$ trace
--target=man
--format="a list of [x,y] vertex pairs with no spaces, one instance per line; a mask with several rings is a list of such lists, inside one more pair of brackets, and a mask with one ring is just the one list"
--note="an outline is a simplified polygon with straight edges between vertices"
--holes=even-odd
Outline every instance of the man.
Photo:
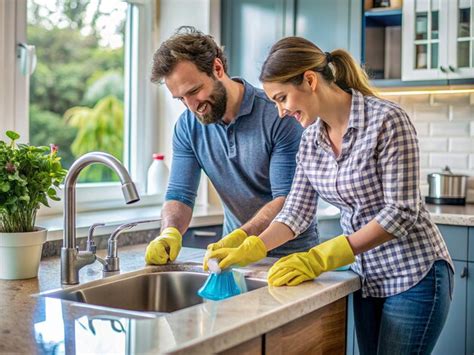
[[[200,32],[191,27],[182,27],[171,37],[163,43],[154,55],[151,82],[164,83],[175,99],[182,101],[186,107],[175,126],[173,141],[173,157],[169,182],[162,212],[161,234],[148,245],[145,257],[148,264],[163,264],[176,259],[182,244],[182,235],[189,226],[202,168],[218,192],[224,207],[224,239],[207,247],[212,250],[224,247],[238,247],[249,235],[257,235],[267,227],[280,210],[290,189],[295,168],[295,158],[303,128],[293,119],[279,119],[277,110],[263,92],[241,79],[227,76],[227,61],[222,50],[211,37]],[[304,233],[268,254],[278,257],[295,252],[307,250],[319,242],[314,222]]]

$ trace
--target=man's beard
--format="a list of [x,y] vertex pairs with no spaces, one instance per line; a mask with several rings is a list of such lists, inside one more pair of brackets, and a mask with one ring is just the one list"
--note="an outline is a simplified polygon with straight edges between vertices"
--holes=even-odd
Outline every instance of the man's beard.
[[225,88],[223,84],[219,80],[215,80],[213,90],[210,96],[211,101],[207,101],[207,105],[210,107],[210,111],[203,115],[198,114],[200,113],[195,113],[200,122],[206,125],[209,124],[218,123],[223,121],[223,117],[225,113],[226,109],[227,101],[227,93]]

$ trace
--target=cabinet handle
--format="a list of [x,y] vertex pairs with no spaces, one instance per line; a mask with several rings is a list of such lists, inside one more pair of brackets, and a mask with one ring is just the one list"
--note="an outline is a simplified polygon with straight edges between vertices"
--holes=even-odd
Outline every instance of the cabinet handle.
[[464,278],[468,276],[468,268],[466,267],[464,267],[461,272],[460,277],[460,278]]
[[450,65],[449,64],[449,69],[453,72],[457,71],[456,70],[456,68],[454,66]]
[[213,237],[217,236],[217,234],[216,232],[208,231],[193,231],[193,235],[196,237]]
[[440,70],[444,73],[447,73],[447,70],[444,66],[440,66]]

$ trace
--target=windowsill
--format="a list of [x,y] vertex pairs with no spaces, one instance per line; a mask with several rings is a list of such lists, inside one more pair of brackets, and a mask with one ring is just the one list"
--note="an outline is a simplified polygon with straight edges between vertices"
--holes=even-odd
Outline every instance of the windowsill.
[[[86,211],[76,213],[76,235],[78,238],[87,236],[88,228],[95,223],[106,223],[104,227],[97,228],[95,235],[104,235],[112,233],[119,225],[136,221],[160,218],[162,205],[150,205],[133,207],[127,206],[96,211]],[[194,209],[190,227],[218,225],[223,223],[223,208],[219,205],[196,205]],[[63,237],[63,213],[51,215],[41,215],[37,217],[36,225],[46,228],[48,231],[47,241],[61,240]],[[323,220],[340,218],[339,209],[320,200],[317,212],[317,217],[319,221]],[[160,228],[160,221],[156,222],[137,225],[130,231],[136,231]]]
[[[132,207],[85,212],[80,212],[76,213],[76,237],[86,237],[90,226],[95,223],[105,223],[106,225],[97,229],[95,235],[102,235],[109,234],[115,230],[119,225],[136,221],[160,218],[161,210],[161,204],[152,206]],[[190,227],[194,227],[212,225],[218,225],[223,223],[223,211],[221,206],[199,206],[195,205],[193,212],[193,217],[191,221]],[[63,213],[55,215],[38,216],[36,225],[46,228],[48,231],[47,241],[59,240],[63,238]],[[130,231],[135,231],[153,229],[160,227],[160,221],[156,222],[137,225]]]

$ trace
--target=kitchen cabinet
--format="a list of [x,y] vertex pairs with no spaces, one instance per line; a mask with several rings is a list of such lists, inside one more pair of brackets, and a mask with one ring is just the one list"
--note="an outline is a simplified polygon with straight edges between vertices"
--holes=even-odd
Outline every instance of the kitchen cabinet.
[[[286,35],[293,34],[291,15],[292,9],[291,3],[285,0],[223,0],[221,4],[223,22],[222,27],[222,43],[229,60],[229,73],[233,76],[240,76],[254,85],[259,86],[259,76],[261,67],[272,45],[279,39]],[[290,22],[287,24],[287,15]]]
[[260,355],[263,353],[262,342],[263,344],[262,337],[257,337],[227,350],[217,353],[223,355]]
[[302,36],[314,42],[324,51],[329,51],[339,48],[343,48],[349,50],[357,60],[360,60],[362,9],[362,0],[336,0],[330,1],[322,0],[222,0],[222,18],[227,19],[222,25],[222,42],[229,59],[229,73],[234,76],[241,76],[254,85],[260,86],[258,79],[261,67],[269,52],[270,47],[278,40],[285,36]]
[[223,227],[222,225],[216,225],[212,226],[208,226],[198,227],[189,228],[183,236],[183,246],[195,248],[206,249],[209,243],[213,243],[221,239],[222,235]]
[[311,354],[344,354],[345,350],[346,325],[347,302],[347,298],[342,298],[319,309],[270,331],[262,336],[257,337],[234,347],[223,352],[220,354],[238,354],[257,355],[270,354],[274,355]]
[[[467,309],[466,332],[466,354],[474,354],[474,300],[474,258],[469,262],[467,264],[468,268],[467,277]],[[473,239],[472,238],[470,244],[474,244]]]
[[295,35],[303,37],[308,39],[317,45],[324,51],[331,51],[340,48],[347,50],[360,62],[361,56],[361,34],[362,12],[362,0],[335,0],[331,1],[323,0],[295,0]]
[[474,78],[474,32],[471,28],[473,27],[472,4],[470,0],[449,1],[445,0],[405,0],[403,4],[402,31],[402,80],[406,81],[419,80],[449,80]]
[[401,81],[401,17],[402,19],[401,9],[396,9],[374,8],[364,12],[362,27],[362,62],[374,85],[382,85],[391,80],[396,80]]
[[466,351],[466,327],[467,285],[466,278],[467,262],[453,260],[456,271],[454,278],[454,284],[453,297],[447,319],[444,327],[432,354],[434,355],[457,354],[472,354],[467,352]]
[[264,337],[264,346],[266,354],[327,354],[344,354],[346,333],[345,325],[346,321],[346,297],[330,304],[267,333]]
[[[454,284],[453,297],[448,316],[445,326],[433,351],[433,354],[445,354],[449,353],[458,354],[472,354],[474,350],[469,351],[467,347],[470,340],[469,332],[467,328],[467,321],[470,316],[472,320],[474,310],[471,305],[474,304],[474,290],[470,289],[471,295],[469,293],[469,284],[471,278],[468,271],[469,261],[468,248],[469,242],[473,243],[474,239],[474,228],[458,226],[438,225],[442,235],[446,242],[455,266]],[[469,315],[469,308],[470,308],[471,315]]]

